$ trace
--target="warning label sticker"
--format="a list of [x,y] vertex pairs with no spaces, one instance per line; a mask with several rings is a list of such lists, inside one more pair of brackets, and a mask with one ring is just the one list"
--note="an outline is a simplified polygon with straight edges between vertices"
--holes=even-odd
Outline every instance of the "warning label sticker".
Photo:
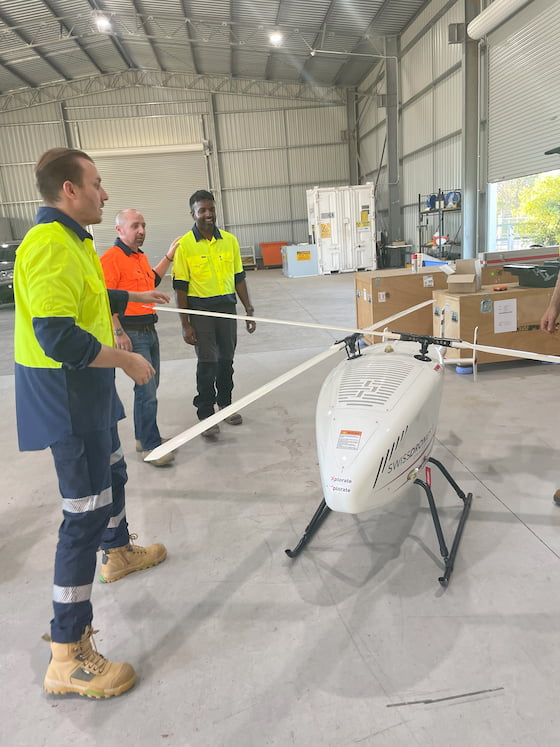
[[337,445],[337,449],[356,450],[359,448],[360,440],[362,435],[361,431],[340,430]]

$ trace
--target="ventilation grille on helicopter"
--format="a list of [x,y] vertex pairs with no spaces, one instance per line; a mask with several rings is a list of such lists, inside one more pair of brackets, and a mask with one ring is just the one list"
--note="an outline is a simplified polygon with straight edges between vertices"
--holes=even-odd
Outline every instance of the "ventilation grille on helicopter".
[[398,358],[389,355],[381,360],[378,356],[369,362],[362,361],[359,366],[348,365],[342,375],[338,393],[338,403],[350,406],[359,406],[384,405],[398,389],[415,367],[414,362],[405,358]]

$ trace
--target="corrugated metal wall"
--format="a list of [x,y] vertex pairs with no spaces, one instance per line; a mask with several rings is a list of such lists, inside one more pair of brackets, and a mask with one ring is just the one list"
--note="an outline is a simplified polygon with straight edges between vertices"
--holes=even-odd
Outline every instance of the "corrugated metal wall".
[[[461,130],[462,122],[461,45],[448,44],[448,25],[463,22],[463,6],[461,0],[434,0],[414,20],[400,37],[400,78],[399,82],[400,122],[398,153],[400,168],[400,194],[403,228],[403,239],[414,246],[418,244],[418,194],[426,194],[440,189],[447,190],[461,186]],[[364,101],[359,125],[360,179],[378,181],[376,193],[378,230],[387,230],[388,196],[386,153],[379,171],[385,136],[385,110]],[[372,72],[359,91],[381,95],[386,93],[383,66],[377,66],[377,74]],[[459,214],[448,215],[445,232],[455,236],[460,231],[461,219]],[[375,103],[375,95],[370,101]]]
[[[300,242],[307,240],[307,211],[305,190],[314,187],[349,184],[348,128],[346,108],[300,100],[202,93],[197,91],[137,87],[123,90],[108,91],[55,105],[47,105],[0,116],[0,199],[10,235],[1,238],[21,238],[32,223],[39,200],[34,184],[32,167],[39,155],[50,147],[67,145],[90,151],[141,147],[156,149],[161,146],[208,143],[208,182],[199,187],[215,189],[221,225],[237,235],[241,245],[254,247],[259,257],[261,242],[281,240]],[[141,208],[153,214],[162,195],[154,184],[153,204]],[[185,230],[192,224],[185,195]]]
[[292,100],[265,100],[242,96],[214,96],[217,154],[223,199],[225,228],[235,233],[241,245],[255,247],[257,256],[261,255],[259,243],[272,241],[303,242],[308,240],[307,211],[305,190],[314,186],[349,184],[349,165],[347,135],[347,116],[345,107],[312,105]]
[[[0,115],[0,198],[12,238],[20,238],[31,223],[39,201],[33,184],[32,165],[48,147],[68,144],[88,151],[137,147],[153,148],[207,142],[208,185],[217,193],[220,223],[238,236],[241,245],[255,247],[258,256],[260,242],[283,240],[297,242],[308,240],[305,190],[314,186],[333,186],[350,184],[349,124],[346,107],[296,99],[241,95],[149,87],[136,87],[93,94],[83,98]],[[417,244],[418,195],[461,185],[461,45],[448,44],[448,24],[463,22],[463,0],[433,0],[399,37],[401,56],[399,94],[401,116],[398,146],[403,237],[408,243]],[[386,112],[379,97],[386,93],[384,61],[376,63],[357,94],[357,119],[359,182],[377,181],[376,193],[378,229],[386,228],[389,194],[387,179]],[[154,184],[154,204],[146,207],[157,210],[158,190]],[[185,229],[191,223],[185,196]]]

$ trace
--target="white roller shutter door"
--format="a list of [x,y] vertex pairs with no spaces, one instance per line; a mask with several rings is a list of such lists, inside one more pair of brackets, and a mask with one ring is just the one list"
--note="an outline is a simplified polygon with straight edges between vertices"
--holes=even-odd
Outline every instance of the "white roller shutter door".
[[115,216],[121,209],[134,208],[143,214],[146,221],[146,238],[143,248],[153,266],[158,263],[172,240],[190,229],[193,223],[190,213],[188,201],[191,194],[198,189],[208,189],[208,180],[205,159],[201,147],[194,152],[190,151],[168,152],[155,150],[147,152],[116,151],[110,154],[91,152],[110,200],[105,204],[103,223],[92,227],[97,252],[100,256],[115,240]]
[[489,58],[488,147],[488,178],[490,182],[496,182],[560,168],[560,155],[544,156],[545,151],[560,146],[560,0],[534,0],[488,37]]

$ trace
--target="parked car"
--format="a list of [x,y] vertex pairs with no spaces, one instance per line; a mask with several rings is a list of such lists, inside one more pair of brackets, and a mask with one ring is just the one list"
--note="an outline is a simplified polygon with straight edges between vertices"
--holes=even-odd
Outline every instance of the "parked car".
[[0,303],[14,303],[13,284],[14,267],[16,250],[20,242],[4,242],[0,244]]

